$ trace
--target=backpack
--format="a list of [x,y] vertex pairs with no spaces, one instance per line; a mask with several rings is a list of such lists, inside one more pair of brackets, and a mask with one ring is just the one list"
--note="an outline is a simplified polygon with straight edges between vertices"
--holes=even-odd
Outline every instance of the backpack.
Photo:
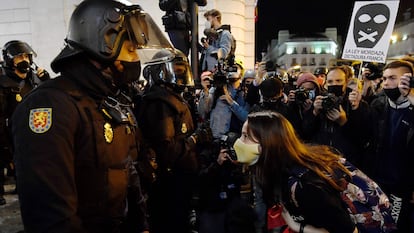
[[[392,217],[391,212],[392,207],[389,204],[388,208],[383,202],[389,198],[387,196],[382,190],[379,185],[351,163],[345,160],[340,160],[351,173],[351,178],[349,181],[345,181],[346,189],[340,192],[340,196],[350,216],[360,233],[386,233],[394,231],[396,228],[396,223]],[[290,187],[292,187],[292,199],[294,199],[295,187],[297,187],[293,184],[306,178],[302,176],[310,170],[307,168],[291,169],[292,174],[288,180]]]

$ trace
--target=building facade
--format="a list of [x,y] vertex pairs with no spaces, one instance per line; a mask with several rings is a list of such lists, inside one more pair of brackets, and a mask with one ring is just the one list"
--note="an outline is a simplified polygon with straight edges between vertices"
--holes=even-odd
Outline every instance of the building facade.
[[390,59],[397,59],[407,55],[414,56],[414,19],[410,9],[404,13],[404,20],[401,22],[395,25],[388,52],[387,57]]
[[[64,39],[66,35],[71,14],[76,6],[82,0],[14,0],[6,2],[8,4],[0,4],[0,48],[9,40],[22,40],[30,44],[37,53],[35,60],[39,66],[44,67],[51,72],[50,63],[64,46]],[[202,36],[205,21],[203,15],[205,11],[215,8],[222,12],[222,23],[232,25],[232,33],[235,37],[237,41],[236,57],[244,62],[246,68],[252,68],[254,65],[254,14],[255,0],[208,0],[207,6],[199,8],[199,35]],[[163,29],[161,18],[164,13],[158,8],[158,1],[152,0],[119,0],[125,2],[129,2],[141,5],[143,9],[150,13],[152,17],[159,27]]]
[[283,69],[288,69],[292,67],[300,67],[300,71],[308,71],[313,72],[318,67],[327,67],[331,59],[336,59],[338,56],[339,46],[338,37],[336,28],[326,28],[325,32],[321,33],[307,34],[306,35],[290,34],[288,30],[283,30],[279,31],[276,46],[271,50],[271,54],[267,56],[274,61]]

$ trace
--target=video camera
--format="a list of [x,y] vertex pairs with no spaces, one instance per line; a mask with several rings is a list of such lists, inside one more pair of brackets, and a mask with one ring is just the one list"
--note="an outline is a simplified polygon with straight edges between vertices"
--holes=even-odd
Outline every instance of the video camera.
[[232,58],[231,58],[226,61],[223,59],[219,59],[216,68],[215,72],[213,74],[213,79],[211,83],[213,86],[217,87],[221,87],[230,83],[229,80],[231,77],[233,73],[237,73],[238,69],[238,68],[234,61],[234,57]]
[[322,103],[322,111],[325,112],[326,112],[333,109],[338,109],[339,111],[339,106],[342,98],[338,97],[332,93],[328,93],[327,95],[323,96]]

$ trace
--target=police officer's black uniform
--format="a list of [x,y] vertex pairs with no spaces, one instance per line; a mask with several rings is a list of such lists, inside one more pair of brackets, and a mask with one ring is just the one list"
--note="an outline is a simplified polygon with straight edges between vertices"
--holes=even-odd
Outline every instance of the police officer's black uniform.
[[[149,65],[144,71],[144,76],[149,79],[154,84],[145,91],[140,108],[139,121],[145,142],[155,153],[157,165],[155,172],[157,176],[149,191],[148,207],[150,213],[151,231],[156,233],[171,232],[189,232],[189,223],[188,219],[190,208],[190,203],[195,183],[194,184],[198,169],[198,160],[196,154],[196,143],[205,142],[207,137],[211,138],[211,133],[200,129],[195,131],[191,113],[188,105],[177,89],[188,83],[185,75],[180,77],[172,72],[176,70],[167,71],[170,66],[163,64]],[[175,55],[175,59],[179,60],[181,67],[189,72],[188,63],[184,54],[180,56]],[[174,59],[172,67],[176,65]]]
[[[16,165],[19,172],[17,176],[20,191],[19,195],[25,225],[34,227],[36,231],[45,230],[49,227],[56,232],[60,232],[68,227],[74,231],[87,230],[93,232],[106,232],[120,223],[123,218],[125,209],[125,199],[118,197],[127,196],[128,177],[132,175],[128,170],[128,166],[137,155],[137,147],[135,139],[135,125],[131,122],[119,122],[109,119],[102,111],[112,111],[102,105],[107,96],[114,96],[95,68],[87,61],[73,62],[62,69],[62,76],[40,87],[23,101],[14,115],[12,128],[16,145]],[[43,224],[36,221],[35,215],[49,215],[53,221]],[[33,169],[38,162],[44,165],[44,161],[55,161],[38,169]],[[41,195],[34,195],[26,196],[27,191]],[[32,153],[33,157],[23,156]],[[48,207],[52,204],[54,208],[41,208]],[[47,117],[42,119],[41,114]]]
[[[138,153],[137,126],[132,114],[130,98],[120,92],[121,83],[116,84],[125,77],[139,78],[140,68],[136,48],[147,46],[148,40],[138,41],[135,35],[145,36],[145,32],[152,35],[161,33],[148,14],[142,18],[143,11],[138,5],[127,6],[115,1],[95,1],[89,0],[79,4],[72,15],[65,47],[51,64],[53,70],[62,75],[38,87],[20,104],[12,118],[12,127],[13,141],[16,147],[15,156],[18,190],[23,223],[26,232],[79,232],[112,233],[140,232],[148,230],[147,217],[145,210],[145,200],[141,192],[139,177],[134,165]],[[148,26],[144,32],[138,25]],[[114,65],[123,65],[122,72]],[[151,43],[160,42],[152,38]]]
[[3,168],[8,168],[8,174],[13,175],[12,153],[13,153],[9,124],[10,119],[16,107],[30,91],[38,86],[44,81],[50,79],[48,72],[44,71],[40,79],[28,66],[26,72],[26,77],[23,79],[14,72],[16,68],[13,61],[13,56],[24,53],[28,54],[31,60],[33,51],[27,43],[15,40],[7,42],[3,49],[4,67],[0,67],[0,205],[5,202],[2,197],[4,193],[4,183],[5,179],[4,175]]

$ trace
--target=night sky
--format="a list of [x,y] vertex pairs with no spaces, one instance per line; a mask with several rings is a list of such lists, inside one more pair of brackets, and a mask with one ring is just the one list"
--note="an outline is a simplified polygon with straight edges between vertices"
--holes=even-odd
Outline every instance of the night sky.
[[[355,0],[322,1],[320,0],[309,1],[287,0],[258,0],[258,20],[256,24],[256,53],[256,57],[260,56],[260,52],[265,51],[271,39],[276,39],[279,30],[289,30],[290,33],[300,34],[316,32],[324,32],[326,27],[336,27],[339,35],[341,35],[344,41],[345,41]],[[399,8],[399,12],[397,16],[397,20],[402,17],[401,11],[404,11],[411,6],[413,16],[414,14],[414,0],[400,0]]]

